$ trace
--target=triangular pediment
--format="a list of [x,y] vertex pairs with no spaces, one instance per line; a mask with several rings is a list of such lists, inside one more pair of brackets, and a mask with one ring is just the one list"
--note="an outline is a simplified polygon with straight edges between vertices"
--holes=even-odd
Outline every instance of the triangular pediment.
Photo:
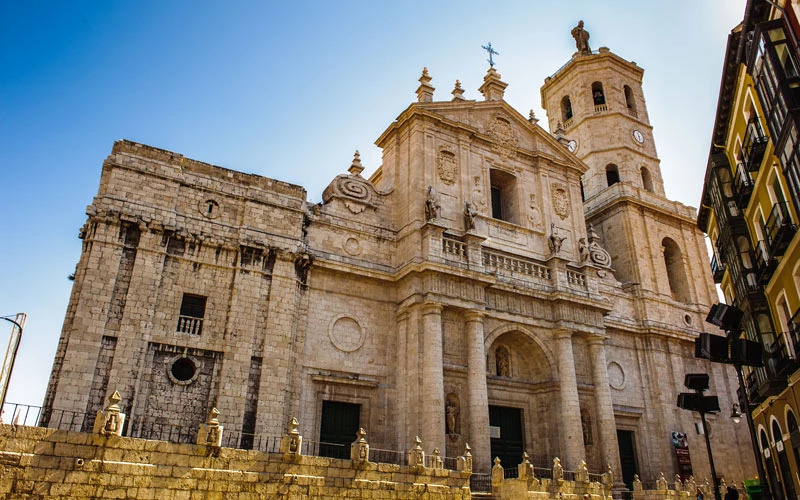
[[552,135],[537,124],[531,122],[505,101],[462,101],[415,103],[409,106],[375,143],[382,148],[385,141],[404,125],[425,117],[441,122],[442,126],[465,130],[478,139],[487,141],[492,149],[502,157],[507,157],[519,155],[534,157],[544,157],[567,168],[574,168],[582,174],[589,168]]

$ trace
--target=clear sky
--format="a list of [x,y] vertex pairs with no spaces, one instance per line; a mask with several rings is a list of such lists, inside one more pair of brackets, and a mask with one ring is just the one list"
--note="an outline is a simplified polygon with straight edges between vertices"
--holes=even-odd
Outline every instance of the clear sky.
[[[434,100],[449,100],[454,81],[460,78],[467,99],[482,98],[477,90],[488,67],[482,45],[490,42],[499,52],[495,65],[508,87],[504,98],[525,116],[531,108],[547,127],[538,89],[545,78],[567,61],[576,49],[569,30],[583,18],[593,50],[603,46],[645,68],[644,90],[668,197],[698,206],[716,106],[726,36],[742,17],[746,0],[605,0],[477,2],[469,1],[211,1],[59,2],[8,0],[0,2],[0,172],[2,183],[0,226],[0,316],[25,311],[29,317],[7,400],[39,405],[43,398],[72,283],[67,280],[79,258],[78,230],[85,221],[85,208],[96,194],[102,163],[116,139],[125,138],[183,154],[190,158],[305,186],[310,201],[318,202],[326,184],[350,165],[354,149],[360,150],[367,175],[380,165],[380,150],[372,143],[401,111],[414,101],[420,71],[426,65],[437,89]],[[0,349],[4,350],[10,324],[0,325]]]

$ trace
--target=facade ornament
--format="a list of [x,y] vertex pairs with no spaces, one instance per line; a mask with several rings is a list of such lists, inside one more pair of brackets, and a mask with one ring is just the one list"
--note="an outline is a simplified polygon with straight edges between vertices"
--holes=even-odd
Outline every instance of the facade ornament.
[[536,117],[533,109],[531,109],[529,113],[529,117],[528,120],[531,124],[535,125],[537,124],[539,120]]
[[93,433],[107,436],[114,435],[121,436],[126,415],[122,413],[119,404],[121,397],[118,391],[114,391],[108,400],[109,404],[105,409],[97,413],[93,427]]
[[418,98],[418,102],[432,102],[435,88],[430,84],[432,79],[429,74],[427,67],[424,67],[421,75],[419,79],[420,85],[416,91]]
[[435,447],[432,453],[431,464],[431,468],[436,469],[443,469],[443,462],[440,450]]
[[473,177],[474,188],[473,189],[473,199],[476,200],[476,204],[481,210],[485,210],[486,206],[486,202],[483,195],[483,190],[480,176],[477,175]]
[[588,468],[585,461],[581,460],[578,466],[578,470],[576,472],[576,481],[583,482],[589,482],[589,475]]
[[579,238],[579,252],[581,263],[585,262],[589,259],[590,255],[588,245],[585,238]]
[[461,82],[458,80],[456,80],[452,94],[454,96],[452,100],[455,101],[462,101],[466,99],[463,97],[464,91],[461,86]]
[[425,453],[422,447],[422,441],[419,436],[415,436],[415,444],[409,452],[409,466],[413,469],[419,469],[424,467],[425,461]]
[[214,406],[210,411],[206,422],[199,427],[197,438],[197,444],[213,447],[221,447],[223,426],[221,426],[218,417],[220,413]]
[[558,183],[553,183],[551,191],[551,200],[555,213],[563,220],[569,217],[570,207],[569,197],[566,188],[562,185]]
[[501,464],[501,461],[499,457],[495,457],[493,461],[494,465],[493,465],[491,473],[491,477],[492,487],[493,491],[501,485],[504,480],[504,469]]
[[437,169],[439,177],[446,185],[453,185],[457,177],[458,169],[456,154],[447,148],[440,148],[437,159]]
[[292,417],[289,423],[287,433],[282,436],[280,450],[286,460],[294,460],[301,456],[302,444],[302,437],[298,430],[299,423],[295,417]]
[[541,212],[539,208],[537,203],[536,194],[531,193],[529,196],[529,204],[530,212],[528,216],[530,222],[535,226],[539,226],[542,222],[541,217]]
[[518,479],[528,479],[534,477],[533,473],[533,469],[532,465],[529,460],[529,456],[527,452],[523,452],[522,456],[522,460],[518,467]]
[[611,258],[609,252],[600,246],[599,242],[600,238],[594,229],[592,224],[590,224],[588,230],[587,229],[589,246],[588,248],[589,252],[589,256],[592,262],[600,267],[609,268],[611,267]]
[[511,377],[510,362],[510,353],[507,347],[502,345],[497,347],[495,353],[496,371],[498,376],[505,377]]
[[554,481],[563,480],[564,472],[560,459],[557,457],[553,459],[552,478]]
[[584,23],[581,19],[578,23],[578,25],[571,30],[571,34],[574,39],[576,43],[576,47],[579,53],[583,55],[587,55],[591,54],[591,50],[588,41],[590,37],[589,33],[584,28]]
[[458,458],[457,463],[457,470],[465,474],[471,474],[473,469],[473,458],[471,452],[471,447],[466,442],[464,455]]
[[685,486],[684,490],[689,492],[692,493],[697,491],[697,484],[692,474],[689,478],[685,483],[684,487]]
[[551,223],[551,233],[549,238],[550,244],[550,249],[553,255],[560,253],[563,243],[566,239],[566,237],[563,237],[558,234],[557,228],[554,223]]
[[457,427],[458,420],[458,416],[460,412],[457,402],[449,398],[446,404],[446,432],[452,436],[458,434]]
[[475,218],[478,214],[478,212],[474,205],[470,202],[468,200],[465,204],[464,214],[465,222],[465,230],[469,231],[475,229]]
[[675,474],[674,487],[674,491],[678,492],[682,491],[683,487],[683,483],[679,474]]
[[441,205],[440,204],[438,194],[432,186],[428,186],[427,190],[425,206],[425,216],[427,221],[433,220],[438,218],[440,214]]
[[354,176],[359,176],[364,169],[360,159],[360,154],[357,149],[354,153],[354,157],[351,165],[348,169],[349,173]]
[[602,481],[604,485],[608,488],[613,487],[614,481],[614,474],[611,465],[607,463],[607,468],[606,472],[602,476]]
[[515,154],[518,141],[510,122],[505,116],[496,115],[489,126],[488,133],[493,140],[492,149],[501,159],[506,160]]
[[658,479],[656,481],[656,489],[659,490],[663,491],[668,489],[668,486],[667,481],[663,473],[664,472],[661,472]]
[[369,462],[369,445],[365,437],[367,432],[362,428],[357,431],[357,439],[351,444],[350,457],[353,462],[362,465]]

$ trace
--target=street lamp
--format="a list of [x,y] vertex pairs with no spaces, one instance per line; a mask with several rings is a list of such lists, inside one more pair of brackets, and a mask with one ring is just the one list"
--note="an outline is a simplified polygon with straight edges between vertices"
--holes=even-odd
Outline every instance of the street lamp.
[[732,408],[732,412],[730,416],[731,420],[736,424],[738,424],[741,420],[742,415],[739,410],[739,406],[737,403],[733,403]]

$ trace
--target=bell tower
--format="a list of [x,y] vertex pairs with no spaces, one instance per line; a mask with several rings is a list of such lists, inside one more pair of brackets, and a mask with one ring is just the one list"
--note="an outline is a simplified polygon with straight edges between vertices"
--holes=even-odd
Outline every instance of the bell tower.
[[662,176],[642,87],[643,70],[635,62],[624,60],[604,46],[593,52],[588,45],[588,34],[581,23],[572,31],[578,50],[562,68],[546,79],[541,89],[542,105],[547,113],[550,130],[564,145],[589,167],[581,179],[587,225],[592,224],[612,257],[616,279],[648,294],[656,294],[686,304],[710,303],[715,296],[702,235],[694,224],[695,209],[665,198]]

